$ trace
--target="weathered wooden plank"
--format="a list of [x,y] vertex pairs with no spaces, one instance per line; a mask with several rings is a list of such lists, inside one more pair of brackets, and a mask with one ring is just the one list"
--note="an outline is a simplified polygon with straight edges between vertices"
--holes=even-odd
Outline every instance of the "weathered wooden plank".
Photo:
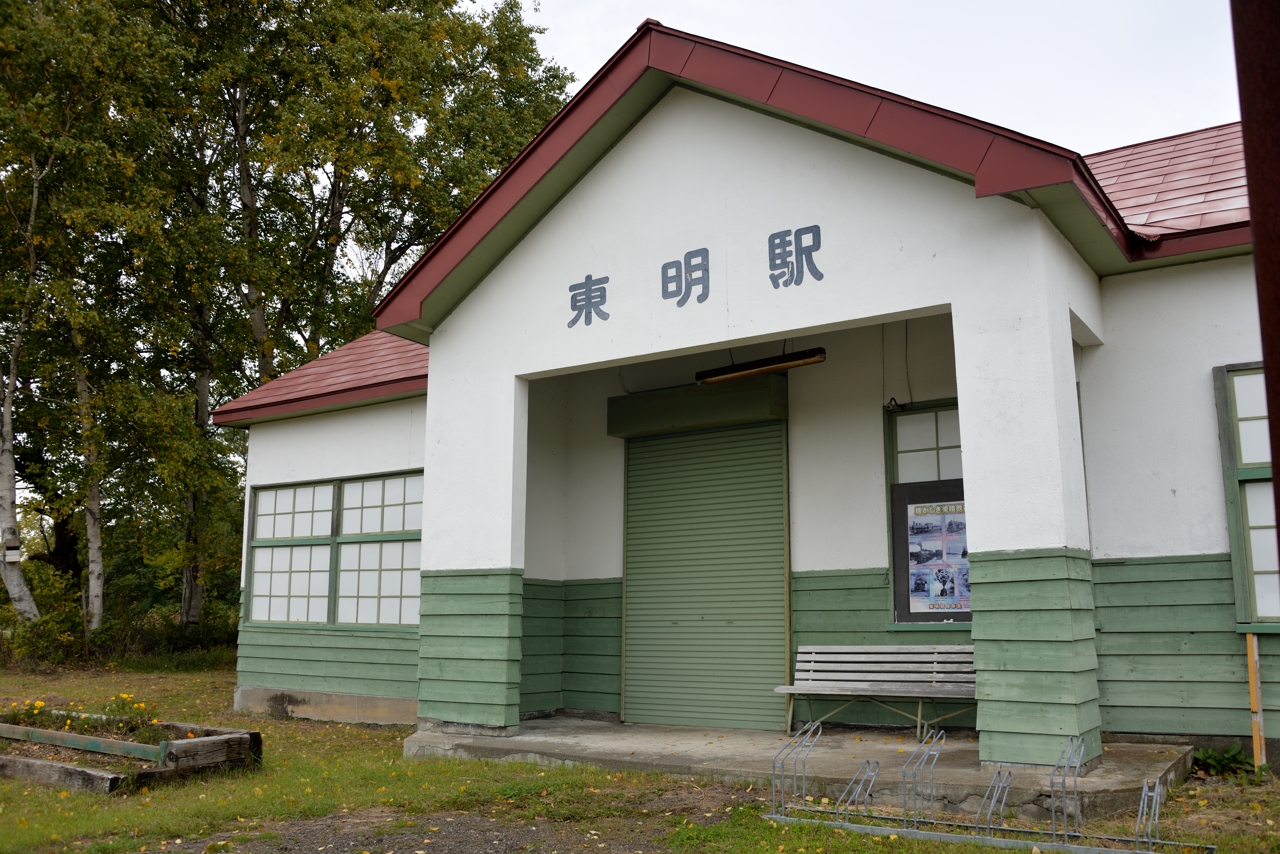
[[618,714],[620,708],[620,697],[617,691],[600,693],[570,690],[566,689],[562,693],[563,707],[567,709]]
[[1156,682],[1148,681],[1137,682],[1100,680],[1099,685],[1099,700],[1105,706],[1132,706],[1148,708],[1168,707],[1172,708],[1237,709],[1249,709],[1248,683],[1189,681]]
[[793,611],[846,611],[879,610],[884,612],[889,602],[889,589],[883,586],[862,588],[793,591],[792,600]]
[[891,659],[874,658],[858,659],[853,657],[837,661],[818,661],[805,657],[797,657],[796,671],[837,673],[855,671],[889,673],[907,673],[911,672],[926,673],[974,673],[972,658],[967,660],[950,658],[946,661],[895,661]]
[[1077,672],[1097,669],[1097,659],[1093,639],[1087,639],[1068,642],[1050,641],[981,640],[975,640],[975,667],[985,671],[1028,671]]
[[566,601],[588,599],[608,599],[613,598],[620,599],[622,594],[622,581],[620,577],[613,579],[583,579],[567,580],[563,583],[564,597]]
[[872,568],[840,569],[808,571],[792,571],[791,578],[793,587],[808,587],[814,589],[823,589],[829,586],[837,588],[857,585],[861,580],[887,587],[885,575],[889,570],[881,566]]
[[340,679],[330,676],[311,676],[292,674],[262,674],[240,671],[237,682],[242,686],[269,689],[273,691],[310,691],[397,698],[411,698],[416,696],[418,685],[416,671],[412,679],[397,681],[367,679],[345,676]]
[[1159,607],[1192,603],[1199,605],[1235,603],[1232,578],[1193,579],[1175,578],[1153,579],[1135,583],[1098,585],[1095,591],[1095,599],[1097,607],[1121,607],[1136,606]]
[[0,753],[0,777],[25,780],[49,786],[60,790],[85,791],[105,794],[116,790],[126,780],[125,775],[63,763]]
[[888,612],[886,599],[885,608],[856,611],[794,611],[792,617],[792,629],[796,632],[878,632],[883,634]]
[[566,600],[564,604],[564,617],[566,621],[587,618],[621,618],[622,604],[620,598]]
[[1104,706],[1101,708],[1103,727],[1107,732],[1133,733],[1175,733],[1248,736],[1250,732],[1250,714],[1247,709],[1235,710],[1195,708]]
[[1232,604],[1185,605],[1147,606],[1097,607],[1095,612],[1104,632],[1155,632],[1166,633],[1173,627],[1200,632],[1235,632],[1235,609]]
[[1166,656],[1162,655],[1132,655],[1128,656],[1103,656],[1099,657],[1098,678],[1115,681],[1140,681],[1163,682],[1192,681],[1223,682],[1245,682],[1247,678],[1247,666],[1244,656],[1216,655],[1207,656],[1197,655]]
[[1101,632],[1097,639],[1098,655],[1168,655],[1201,654],[1244,655],[1245,643],[1243,636],[1234,632],[1193,632],[1187,631],[1141,632],[1121,632]]
[[915,644],[908,647],[900,644],[898,648],[891,644],[877,645],[872,644],[865,647],[824,647],[824,645],[806,645],[797,649],[796,653],[839,653],[843,654],[862,653],[935,653],[951,654],[964,653],[973,654],[973,644],[937,644],[925,645]]
[[877,682],[852,683],[830,683],[810,682],[803,685],[775,687],[774,692],[784,694],[851,695],[886,697],[938,697],[971,698],[975,696],[974,684],[955,684],[933,683],[926,684]]
[[1078,735],[1101,726],[1099,706],[1095,699],[1082,703],[1053,704],[1048,702],[985,700],[979,705],[978,726],[981,730],[1035,734]]
[[248,732],[200,737],[166,742],[163,765],[180,771],[217,765],[246,765],[252,761],[252,740]]
[[620,693],[621,683],[620,675],[614,674],[599,674],[575,672],[564,672],[562,676],[562,690],[566,693],[587,693],[616,696]]
[[971,671],[967,673],[942,673],[931,671],[925,671],[916,673],[899,671],[883,672],[857,672],[801,671],[797,670],[793,681],[796,686],[812,684],[842,684],[848,682],[865,683],[884,682],[888,683],[907,682],[927,682],[931,683],[974,682],[977,676]]
[[573,618],[565,617],[564,631],[566,636],[591,637],[621,637],[621,621],[620,617],[600,618]]
[[567,635],[564,639],[564,651],[566,655],[584,655],[610,657],[619,657],[621,653],[621,636],[610,637],[572,636]]
[[1217,579],[1232,579],[1231,563],[1228,559],[1187,562],[1167,562],[1140,564],[1129,562],[1122,564],[1108,564],[1094,563],[1094,582],[1100,586],[1138,582],[1163,582],[1172,577],[1182,580]]
[[142,759],[159,763],[163,755],[163,745],[156,746],[103,738],[75,733],[6,724],[0,724],[0,737],[21,741],[28,741],[66,747],[76,749]]
[[621,657],[616,655],[574,655],[566,654],[563,658],[563,671],[567,673],[571,672],[579,673],[617,674],[621,672]]
[[1039,580],[1001,581],[997,583],[978,584],[972,579],[971,604],[974,611],[1012,611],[1078,609],[1092,610],[1094,604],[1091,579],[1085,578],[1062,578]]

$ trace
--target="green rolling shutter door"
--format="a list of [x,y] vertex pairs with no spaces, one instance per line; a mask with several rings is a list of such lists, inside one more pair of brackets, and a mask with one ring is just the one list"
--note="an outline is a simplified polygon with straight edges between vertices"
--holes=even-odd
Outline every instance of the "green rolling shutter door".
[[628,440],[624,636],[624,717],[628,722],[775,729],[785,726],[785,699],[772,689],[787,682],[786,598],[786,462],[784,421],[699,432]]

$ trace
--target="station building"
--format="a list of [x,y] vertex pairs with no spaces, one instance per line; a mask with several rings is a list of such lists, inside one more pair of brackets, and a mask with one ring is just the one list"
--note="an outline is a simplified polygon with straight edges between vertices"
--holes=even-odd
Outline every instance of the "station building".
[[[804,644],[974,644],[977,705],[951,722],[977,728],[984,761],[1052,765],[1067,735],[1083,735],[1094,758],[1104,733],[1250,734],[1247,643],[1258,639],[1265,709],[1280,708],[1280,583],[1241,128],[1231,124],[1085,157],[1004,128],[659,25],[647,21],[377,306],[377,330],[220,408],[214,422],[250,431],[238,706],[315,717],[509,734],[528,716],[561,711],[630,722],[781,730],[795,647]],[[896,723],[885,709],[861,701],[836,716],[847,722]],[[826,715],[833,702],[798,700],[799,720]]]

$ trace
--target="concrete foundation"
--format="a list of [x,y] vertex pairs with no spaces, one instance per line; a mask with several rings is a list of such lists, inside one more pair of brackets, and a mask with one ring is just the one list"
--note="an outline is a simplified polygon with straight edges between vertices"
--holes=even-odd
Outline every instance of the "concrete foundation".
[[417,722],[417,701],[413,699],[308,691],[284,691],[268,688],[237,686],[234,693],[234,711],[283,717],[351,723],[392,724],[413,724]]
[[[683,775],[754,784],[768,790],[772,758],[787,740],[780,732],[619,724],[560,716],[523,722],[517,735],[499,738],[421,731],[405,739],[405,758],[440,756],[528,762],[546,765],[581,764]],[[808,794],[835,799],[865,759],[881,763],[872,803],[887,806],[900,804],[902,790],[901,767],[917,746],[913,736],[900,730],[828,728],[807,758]],[[1160,778],[1165,787],[1186,777],[1191,768],[1191,745],[1107,743],[1100,762],[1078,779],[1085,819],[1136,810],[1144,780]],[[951,732],[934,769],[939,810],[963,814],[975,814],[994,773],[980,764],[977,736],[972,730]],[[1049,768],[1009,766],[1014,776],[1006,807],[1028,821],[1048,819]]]

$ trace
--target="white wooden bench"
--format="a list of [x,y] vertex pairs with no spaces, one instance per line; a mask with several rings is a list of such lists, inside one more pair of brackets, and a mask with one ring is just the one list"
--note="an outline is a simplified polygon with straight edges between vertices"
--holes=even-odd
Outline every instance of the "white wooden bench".
[[[791,732],[795,696],[838,696],[852,699],[818,720],[825,720],[858,700],[867,700],[916,722],[918,739],[933,724],[974,709],[974,705],[927,720],[923,716],[924,699],[975,699],[976,680],[972,645],[915,646],[799,646],[796,658],[794,684],[775,688],[775,692],[787,695],[787,732]],[[879,698],[917,699],[917,711],[914,715],[883,702]]]

